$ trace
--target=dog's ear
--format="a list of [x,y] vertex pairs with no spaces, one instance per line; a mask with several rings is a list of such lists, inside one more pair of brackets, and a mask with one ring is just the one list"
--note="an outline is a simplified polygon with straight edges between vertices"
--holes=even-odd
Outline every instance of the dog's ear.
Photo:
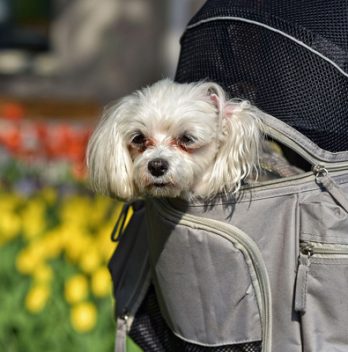
[[220,192],[237,192],[241,185],[242,180],[258,170],[259,151],[262,137],[262,124],[259,115],[259,110],[246,101],[235,100],[221,101],[218,96],[212,99],[218,99],[218,105],[220,109],[221,121],[221,131],[219,143],[220,143],[210,181],[212,190]]
[[218,113],[222,113],[226,100],[226,96],[225,92],[221,86],[213,82],[206,82],[205,84],[206,94],[208,95],[210,103],[215,106],[216,110],[217,109]]
[[89,141],[86,154],[87,164],[90,184],[95,191],[103,194],[116,197],[125,200],[131,200],[134,196],[134,186],[132,178],[133,166],[121,126],[126,120],[127,113],[130,107],[134,102],[134,96],[124,97],[118,104],[111,105],[106,108],[100,121]]

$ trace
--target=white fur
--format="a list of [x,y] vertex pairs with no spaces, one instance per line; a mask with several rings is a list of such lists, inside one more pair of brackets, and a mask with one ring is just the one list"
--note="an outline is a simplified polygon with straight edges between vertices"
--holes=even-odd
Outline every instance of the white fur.
[[[99,124],[90,139],[87,150],[87,161],[91,183],[96,191],[122,199],[129,200],[148,196],[161,197],[179,197],[187,199],[198,198],[211,198],[221,192],[225,193],[238,192],[243,179],[249,176],[257,169],[258,157],[261,139],[261,123],[258,117],[258,110],[246,101],[236,100],[228,100],[222,88],[215,83],[207,82],[180,84],[165,79],[125,97],[118,103],[107,108]],[[150,161],[159,158],[168,162],[168,170],[163,175],[155,176],[151,173],[148,166]],[[144,144],[137,144],[135,138],[141,133],[145,138]],[[189,136],[192,141],[185,144],[183,135]]]

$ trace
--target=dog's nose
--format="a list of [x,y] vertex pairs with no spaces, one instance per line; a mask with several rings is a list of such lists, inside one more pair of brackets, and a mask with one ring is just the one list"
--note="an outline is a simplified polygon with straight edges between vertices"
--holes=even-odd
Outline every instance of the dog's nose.
[[151,160],[148,164],[148,169],[153,176],[157,177],[162,176],[167,172],[169,165],[169,164],[166,160],[159,158],[158,158]]

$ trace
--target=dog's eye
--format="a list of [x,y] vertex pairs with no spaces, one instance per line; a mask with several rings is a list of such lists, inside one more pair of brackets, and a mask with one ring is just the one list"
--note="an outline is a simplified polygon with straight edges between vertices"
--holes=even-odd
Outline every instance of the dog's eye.
[[183,135],[179,137],[179,143],[185,145],[190,145],[194,143],[195,142],[195,138],[192,136],[188,134],[183,134]]
[[141,133],[137,133],[133,138],[131,141],[131,143],[137,145],[141,145],[145,144],[146,139],[144,135]]

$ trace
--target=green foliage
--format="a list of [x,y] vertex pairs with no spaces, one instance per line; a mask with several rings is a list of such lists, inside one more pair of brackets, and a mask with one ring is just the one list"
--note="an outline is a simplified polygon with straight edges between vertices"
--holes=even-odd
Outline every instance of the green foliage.
[[[45,163],[38,167],[32,167],[11,158],[0,166],[0,352],[114,352],[115,328],[111,281],[107,268],[108,261],[115,249],[115,243],[111,242],[110,235],[122,205],[108,198],[91,194],[84,183],[73,178],[66,170],[65,164],[55,163],[47,167]],[[141,352],[138,346],[128,338],[127,347],[129,352]]]
[[[119,205],[112,200],[82,192],[77,188],[61,194],[58,188],[46,187],[32,191],[28,197],[13,189],[9,191],[0,187],[0,321],[0,352],[7,352],[97,352],[112,352],[114,348],[115,330],[113,302],[111,292],[111,279],[107,271],[107,263],[116,245],[109,238],[115,219]],[[87,285],[81,287],[81,279]],[[73,285],[74,278],[79,278]]]
[[52,265],[58,272],[51,285],[51,295],[44,309],[37,313],[30,313],[25,306],[25,298],[31,286],[31,279],[22,275],[16,271],[15,258],[23,244],[19,238],[0,248],[1,265],[0,270],[0,280],[1,284],[0,297],[1,306],[0,313],[0,352],[42,352],[46,351],[53,352],[74,352],[78,351],[91,352],[113,351],[115,326],[112,315],[113,310],[111,297],[100,299],[94,298],[92,303],[96,305],[98,312],[98,316],[94,330],[84,333],[74,331],[69,320],[70,312],[70,305],[65,301],[63,291],[64,281],[76,272],[76,268],[61,257],[56,259]]

